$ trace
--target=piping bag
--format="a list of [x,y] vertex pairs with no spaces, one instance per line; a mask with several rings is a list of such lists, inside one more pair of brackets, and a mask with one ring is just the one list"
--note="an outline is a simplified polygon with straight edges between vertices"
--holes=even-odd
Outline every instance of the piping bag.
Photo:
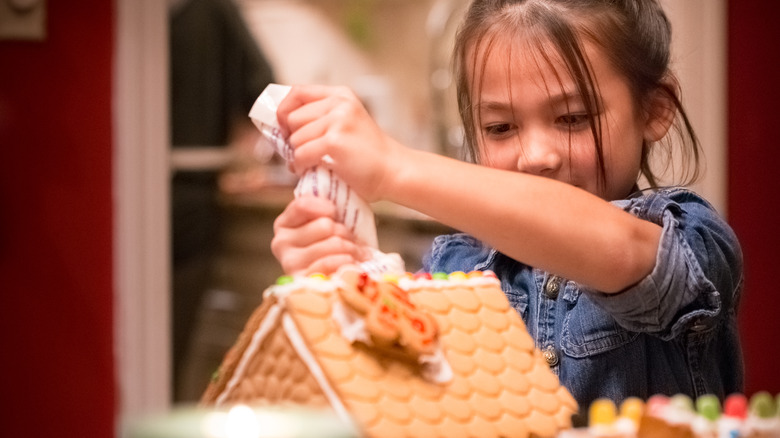
[[[336,207],[337,221],[342,223],[352,232],[359,244],[369,247],[372,252],[372,259],[361,264],[361,268],[370,273],[381,273],[388,272],[403,273],[405,268],[401,257],[397,254],[385,254],[378,250],[377,233],[373,213],[369,205],[362,199],[342,180],[333,171],[322,166],[315,166],[304,173],[294,191],[294,196],[311,195],[330,200]],[[256,100],[249,113],[252,122],[259,129],[261,136],[286,162],[291,163],[294,158],[293,149],[280,129],[277,118],[277,107],[290,91],[291,87],[278,84],[269,84]],[[322,161],[333,160],[327,154]]]

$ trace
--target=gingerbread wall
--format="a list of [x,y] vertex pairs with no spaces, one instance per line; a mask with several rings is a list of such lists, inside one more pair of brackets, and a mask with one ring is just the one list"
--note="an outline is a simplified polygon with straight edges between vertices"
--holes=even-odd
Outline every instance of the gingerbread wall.
[[47,1],[47,38],[42,42],[0,41],[0,374],[3,380],[0,413],[0,435],[11,437],[113,437],[116,390],[113,353],[112,214],[112,68],[114,48],[114,2],[102,0]]

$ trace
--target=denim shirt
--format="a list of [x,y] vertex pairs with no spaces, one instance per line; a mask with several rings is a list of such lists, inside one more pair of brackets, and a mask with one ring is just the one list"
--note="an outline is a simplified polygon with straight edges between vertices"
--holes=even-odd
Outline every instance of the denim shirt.
[[431,272],[490,270],[495,272],[510,303],[522,317],[533,339],[564,386],[568,388],[584,413],[595,398],[606,397],[618,402],[632,395],[646,400],[650,395],[684,393],[694,398],[707,393],[721,397],[743,389],[743,364],[737,329],[736,311],[742,286],[742,254],[737,238],[729,226],[705,200],[690,191],[676,188],[641,194],[612,204],[634,215],[662,226],[663,230],[653,272],[635,285],[617,294],[606,294],[515,261],[466,234],[438,236],[424,259],[424,270]]

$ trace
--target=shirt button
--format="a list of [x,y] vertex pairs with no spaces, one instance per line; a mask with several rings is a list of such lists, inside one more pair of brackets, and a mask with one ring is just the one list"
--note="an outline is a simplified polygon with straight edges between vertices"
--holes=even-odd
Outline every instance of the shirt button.
[[558,355],[553,347],[548,347],[541,352],[548,365],[551,368],[557,365],[559,361]]
[[701,319],[697,319],[699,320],[696,320],[694,325],[690,328],[694,331],[697,332],[701,332],[707,329],[708,328],[707,324]]
[[556,276],[551,276],[548,280],[545,286],[545,294],[551,299],[555,300],[559,294],[560,288],[561,278]]

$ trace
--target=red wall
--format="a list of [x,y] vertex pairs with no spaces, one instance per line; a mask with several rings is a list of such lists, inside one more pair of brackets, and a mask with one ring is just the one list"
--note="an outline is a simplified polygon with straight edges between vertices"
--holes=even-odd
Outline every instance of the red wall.
[[3,379],[0,415],[0,435],[11,437],[114,437],[115,400],[117,393],[114,372],[113,339],[112,230],[112,86],[114,38],[114,2],[105,0],[47,1],[47,38],[41,42],[0,41],[0,313],[0,375]]
[[780,332],[780,233],[780,178],[777,169],[780,164],[780,135],[778,118],[780,103],[780,27],[776,21],[780,16],[780,2],[773,0],[731,0],[728,7],[729,55],[729,218],[742,243],[745,259],[745,288],[740,316],[747,371],[747,393],[764,390],[780,393],[780,348],[777,343]]

